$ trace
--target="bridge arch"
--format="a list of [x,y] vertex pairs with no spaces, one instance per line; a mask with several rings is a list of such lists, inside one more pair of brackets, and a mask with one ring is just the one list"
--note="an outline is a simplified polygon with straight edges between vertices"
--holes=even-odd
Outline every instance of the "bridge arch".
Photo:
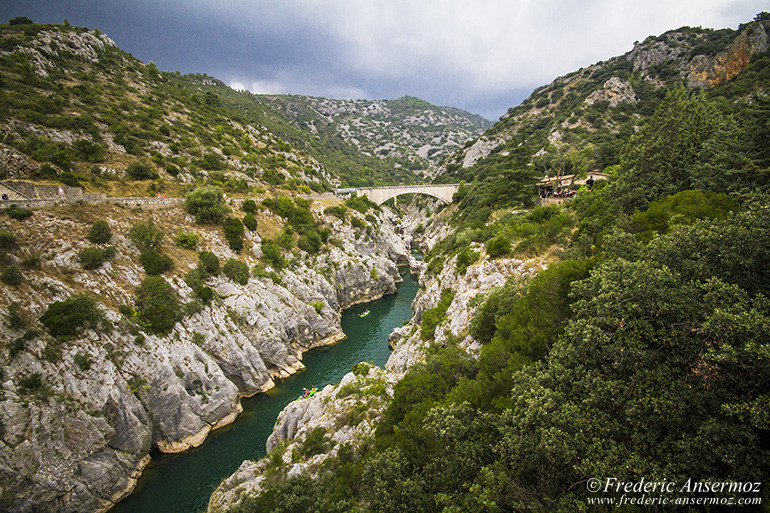
[[360,195],[364,195],[371,201],[379,205],[392,198],[406,194],[425,194],[436,198],[448,204],[452,202],[453,197],[459,188],[459,184],[438,184],[434,185],[394,186],[380,187],[358,188],[356,192]]

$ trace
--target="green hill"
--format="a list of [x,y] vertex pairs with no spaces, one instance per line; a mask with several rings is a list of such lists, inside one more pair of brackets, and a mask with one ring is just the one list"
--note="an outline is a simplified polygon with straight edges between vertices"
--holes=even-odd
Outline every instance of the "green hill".
[[[191,183],[205,181],[226,184],[229,192],[242,192],[250,188],[316,191],[331,190],[331,181],[359,185],[420,181],[417,173],[426,171],[439,156],[481,133],[489,123],[479,117],[452,108],[439,108],[412,97],[388,101],[348,101],[292,96],[259,96],[233,90],[219,80],[202,74],[183,75],[159,70],[152,62],[144,63],[119,49],[109,37],[96,30],[60,25],[30,23],[0,24],[0,126],[3,130],[0,178],[16,178],[83,186],[86,190],[118,195],[179,194]],[[324,108],[345,110],[344,119],[318,113]],[[396,134],[405,134],[410,143],[387,144]],[[371,116],[373,105],[380,113]],[[343,125],[358,127],[343,131]]]

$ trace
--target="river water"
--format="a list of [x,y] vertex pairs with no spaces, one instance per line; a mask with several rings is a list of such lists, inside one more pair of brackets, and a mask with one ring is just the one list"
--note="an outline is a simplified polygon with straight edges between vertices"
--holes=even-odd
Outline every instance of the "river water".
[[[247,459],[258,459],[265,455],[265,443],[273,428],[277,416],[287,404],[302,394],[303,388],[322,387],[339,382],[355,363],[365,361],[383,367],[390,353],[386,339],[392,330],[411,318],[411,304],[419,287],[416,279],[409,274],[408,267],[401,270],[404,281],[396,293],[369,303],[355,306],[343,312],[341,321],[342,329],[348,338],[338,344],[311,350],[302,357],[307,369],[276,383],[276,387],[265,393],[241,400],[244,410],[233,424],[212,432],[201,446],[181,454],[154,454],[132,494],[113,508],[110,513],[192,513],[205,511],[210,495],[223,479],[229,476]],[[368,309],[371,313],[363,319],[358,315]]]

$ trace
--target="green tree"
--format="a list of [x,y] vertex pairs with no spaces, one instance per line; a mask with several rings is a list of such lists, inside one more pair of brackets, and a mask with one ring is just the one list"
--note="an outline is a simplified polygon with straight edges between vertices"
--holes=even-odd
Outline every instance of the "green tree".
[[112,232],[108,223],[104,220],[96,220],[90,227],[87,235],[87,239],[95,244],[101,244],[109,242],[112,237]]
[[196,188],[185,196],[185,207],[188,213],[194,216],[197,223],[215,224],[222,222],[229,209],[226,205],[222,190],[220,188],[212,186],[205,186]]
[[498,258],[509,254],[510,250],[510,241],[503,235],[499,235],[487,242],[487,254],[492,258]]
[[243,211],[248,213],[253,214],[257,211],[257,207],[258,209],[256,202],[252,199],[248,198],[243,201],[242,207],[241,207]]
[[225,237],[228,242],[229,246],[233,251],[238,252],[243,248],[244,224],[237,218],[228,217],[225,221],[223,229]]
[[219,273],[220,269],[220,262],[216,254],[212,252],[200,252],[198,258],[198,267],[206,276],[215,275]]
[[76,294],[62,301],[57,301],[49,305],[39,320],[53,337],[64,339],[72,338],[83,330],[96,327],[105,320],[102,312],[98,309],[94,300],[85,294]]
[[162,254],[152,249],[145,249],[140,256],[140,262],[148,275],[159,275],[174,269],[174,262],[169,256]]
[[135,180],[149,180],[158,178],[158,174],[150,163],[145,161],[133,161],[126,168],[126,173]]
[[140,284],[136,292],[135,305],[138,317],[143,326],[157,334],[168,334],[174,327],[176,323],[181,317],[177,295],[173,288],[166,280],[159,276],[147,276]]
[[248,213],[243,216],[242,222],[245,227],[251,231],[255,231],[258,226],[257,220],[252,213]]
[[250,273],[248,265],[236,259],[229,259],[223,267],[223,273],[229,278],[237,283],[245,286],[248,282]]

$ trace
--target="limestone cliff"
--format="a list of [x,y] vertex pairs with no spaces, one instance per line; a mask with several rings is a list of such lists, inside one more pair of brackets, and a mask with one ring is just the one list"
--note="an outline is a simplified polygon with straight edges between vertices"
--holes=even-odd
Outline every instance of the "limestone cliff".
[[[479,349],[478,343],[468,334],[469,322],[476,308],[468,306],[470,299],[504,283],[512,274],[527,278],[546,266],[542,260],[491,259],[482,253],[482,257],[461,276],[457,271],[454,258],[448,261],[438,276],[421,278],[421,289],[413,303],[414,316],[410,323],[394,330],[389,339],[393,350],[384,369],[364,364],[345,376],[337,386],[329,385],[311,398],[290,403],[280,414],[272,434],[267,441],[268,457],[258,461],[245,461],[235,473],[224,481],[213,494],[208,507],[209,513],[223,512],[236,505],[245,495],[259,493],[268,474],[287,478],[300,474],[314,476],[323,462],[336,454],[343,444],[361,445],[369,439],[393,392],[393,387],[413,364],[424,360],[427,347],[431,344],[445,344],[450,337],[460,341],[460,346],[472,354]],[[446,312],[446,320],[437,326],[434,338],[426,341],[421,338],[419,327],[422,314],[426,309],[434,307],[444,289],[452,289],[454,297]],[[318,436],[319,431],[328,435],[328,451],[304,457],[303,448],[309,435]],[[428,231],[441,231],[442,221],[433,222]]]
[[[197,261],[197,252],[176,247],[168,240],[179,228],[199,235],[199,249],[214,252],[222,262],[235,257],[251,267],[258,263],[260,235],[247,231],[245,249],[239,256],[228,248],[220,228],[198,225],[178,205],[149,212],[105,205],[75,205],[37,210],[26,220],[0,219],[0,229],[15,235],[15,247],[2,256],[23,269],[21,284],[0,287],[0,304],[6,312],[11,304],[18,317],[3,316],[1,357],[4,365],[0,395],[0,483],[6,511],[63,511],[82,512],[105,511],[132,490],[152,448],[165,452],[179,452],[201,444],[210,431],[233,421],[241,410],[240,398],[272,388],[273,378],[286,376],[302,368],[302,352],[342,339],[339,310],[394,292],[399,278],[396,263],[408,263],[408,247],[396,233],[395,216],[385,209],[377,216],[377,229],[361,230],[323,213],[321,206],[313,206],[317,216],[333,228],[335,243],[315,258],[297,250],[288,268],[271,277],[253,276],[242,286],[219,274],[207,280],[215,295],[209,306],[200,304],[182,277]],[[145,275],[139,262],[139,250],[127,236],[131,225],[151,218],[168,234],[164,249],[175,261],[175,269],[165,276],[186,307],[184,316],[167,336],[154,335],[141,327],[124,307],[133,304],[134,288]],[[50,303],[84,292],[95,298],[111,329],[93,327],[74,339],[55,341],[37,321]],[[84,270],[76,255],[90,244],[84,238],[90,223],[101,217],[111,226],[116,257],[94,270]],[[276,229],[282,220],[265,210],[257,215],[264,230]]]
[[[770,24],[767,14],[763,12],[752,22],[741,25],[738,30],[726,29],[718,30],[684,27],[636,42],[630,51],[557,78],[549,84],[538,88],[518,106],[510,108],[497,124],[473,142],[442,161],[439,176],[446,173],[451,176],[441,180],[449,182],[469,178],[463,170],[479,165],[484,159],[506,157],[526,138],[534,155],[567,153],[570,147],[578,150],[589,140],[595,145],[599,135],[610,137],[620,134],[630,135],[639,128],[654,110],[665,88],[675,87],[683,83],[694,89],[711,88],[735,78],[754,60],[761,57],[768,49]],[[599,171],[617,162],[605,161],[583,163]],[[761,82],[743,90],[765,92],[767,86]]]

